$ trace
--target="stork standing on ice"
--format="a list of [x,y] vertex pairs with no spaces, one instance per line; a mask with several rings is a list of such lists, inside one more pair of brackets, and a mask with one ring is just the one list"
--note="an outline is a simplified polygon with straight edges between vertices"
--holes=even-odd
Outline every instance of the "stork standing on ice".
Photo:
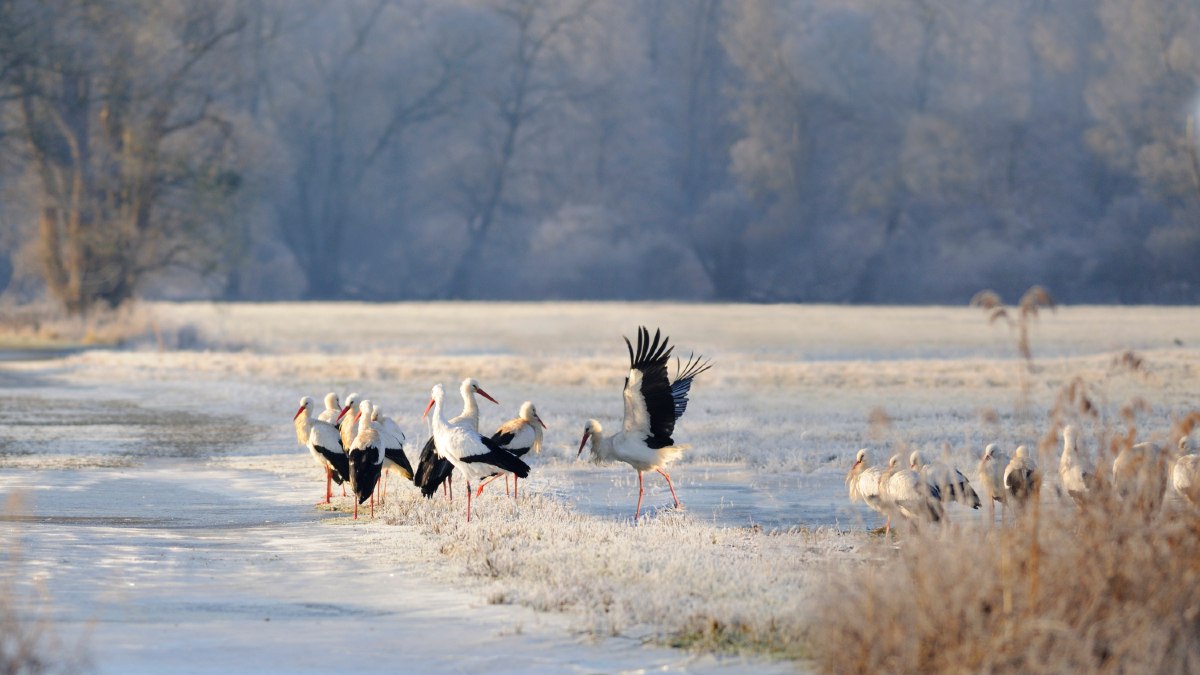
[[890,531],[890,513],[885,513],[880,493],[880,481],[883,474],[883,469],[872,464],[868,450],[864,448],[858,451],[855,462],[846,478],[850,498],[852,502],[860,501],[866,503],[872,510],[887,516],[888,520],[885,526],[885,531]]
[[373,493],[381,472],[385,457],[383,441],[378,431],[371,423],[372,403],[368,400],[363,400],[360,404],[360,411],[353,420],[357,425],[357,433],[349,451],[350,481],[352,490],[355,495],[355,504],[354,519],[357,519],[358,506],[369,499],[371,500],[371,517],[373,517],[373,508],[374,504]]
[[1064,449],[1060,459],[1059,474],[1063,488],[1067,494],[1081,507],[1095,484],[1095,469],[1090,459],[1079,455],[1077,440],[1077,429],[1072,425],[1068,425],[1063,429]]
[[[432,434],[422,450],[414,482],[426,498],[431,498],[438,486],[445,484],[450,486],[450,497],[452,501],[452,474],[455,466],[439,451]],[[471,378],[465,378],[460,385],[460,393],[464,401],[463,413],[447,422],[453,426],[466,424],[471,431],[478,432],[479,410],[475,396],[477,394],[498,405],[497,401],[479,387],[478,382]]]
[[[521,406],[518,417],[504,424],[492,435],[491,440],[517,457],[524,457],[528,452],[540,453],[543,437],[543,430],[547,428],[538,415],[535,407],[532,402],[526,401]],[[497,477],[493,476],[479,486],[476,497],[481,494],[485,486]],[[514,476],[512,497],[517,499],[517,480]],[[506,489],[508,494],[507,473],[503,473]]]
[[[911,522],[930,520],[937,523],[944,515],[944,507],[938,486],[927,482],[914,470],[904,468],[901,461],[901,455],[897,454],[890,459],[888,469],[882,474],[880,482],[880,496],[882,504],[887,508],[897,511]],[[884,536],[890,532],[890,517],[889,527]]]
[[977,472],[980,484],[987,496],[990,508],[990,518],[989,523],[994,521],[995,502],[999,502],[1002,506],[1002,523],[1007,499],[1003,478],[1009,459],[1001,449],[993,443],[986,446],[984,455],[978,465]]
[[673,348],[668,347],[669,338],[660,339],[661,331],[657,330],[652,342],[646,327],[639,327],[636,353],[628,338],[624,338],[629,352],[631,365],[624,389],[624,414],[622,430],[611,436],[605,437],[599,421],[591,420],[586,423],[577,458],[590,438],[592,460],[598,463],[621,461],[627,463],[639,473],[639,499],[634,521],[638,520],[644,490],[642,473],[646,471],[656,470],[667,480],[677,509],[679,504],[670,477],[661,468],[681,456],[683,450],[691,446],[676,446],[672,437],[676,421],[685,413],[692,379],[712,367],[710,362],[705,362],[699,357],[689,357],[689,363],[680,370],[677,359],[677,376],[673,383],[668,378],[668,365]]
[[1029,455],[1027,447],[1023,445],[1017,448],[1011,461],[1005,469],[1003,476],[1003,486],[1007,496],[1013,501],[1015,509],[1023,510],[1030,499],[1038,499],[1041,480],[1036,461]]
[[407,480],[412,479],[414,474],[403,448],[404,435],[398,424],[391,418],[383,415],[377,407],[373,407],[371,415],[371,424],[379,434],[384,447],[384,457],[382,469],[382,478],[381,505],[386,497],[388,473],[397,473]]
[[313,399],[306,396],[301,399],[299,409],[293,419],[299,442],[307,447],[318,465],[325,470],[327,478],[326,500],[320,504],[329,504],[332,496],[331,481],[336,481],[340,486],[349,476],[349,465],[336,429],[331,424],[312,417]]
[[522,460],[500,447],[489,438],[482,436],[472,429],[470,423],[465,421],[453,426],[445,418],[442,404],[445,389],[439,383],[431,390],[431,399],[422,418],[432,410],[431,428],[438,452],[463,474],[467,483],[467,523],[471,520],[471,480],[501,472],[510,472],[519,477],[528,477],[529,468]]

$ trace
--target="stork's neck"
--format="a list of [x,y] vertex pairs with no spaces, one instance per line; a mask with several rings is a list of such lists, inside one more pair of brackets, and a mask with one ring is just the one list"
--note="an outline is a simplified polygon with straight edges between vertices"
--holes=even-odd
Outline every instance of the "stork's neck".
[[464,421],[470,420],[474,428],[478,429],[479,416],[480,412],[477,403],[476,397],[474,392],[467,388],[462,388],[461,393],[464,403],[463,411],[460,417]]
[[589,434],[590,445],[592,457],[594,461],[610,461],[614,456],[614,443],[615,435],[609,436],[605,436],[602,432]]
[[301,445],[305,445],[308,443],[313,423],[311,418],[307,409],[302,411],[294,421],[298,440]]

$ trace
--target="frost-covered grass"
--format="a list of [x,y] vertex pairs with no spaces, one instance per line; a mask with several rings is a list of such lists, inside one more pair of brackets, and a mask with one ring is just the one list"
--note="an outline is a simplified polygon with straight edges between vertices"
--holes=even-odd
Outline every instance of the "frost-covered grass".
[[465,523],[465,500],[460,493],[453,502],[423,499],[412,489],[397,491],[386,512],[387,523],[410,526],[452,562],[442,572],[458,584],[468,578],[491,603],[519,603],[543,611],[570,612],[578,629],[597,638],[613,635],[634,635],[676,646],[730,652],[763,652],[792,657],[806,656],[805,625],[818,569],[832,559],[852,555],[865,537],[825,529],[763,532],[757,529],[716,527],[699,521],[683,511],[664,509],[646,512],[635,526],[631,520],[604,520],[580,515],[565,502],[537,491],[522,494],[517,518],[513,515],[512,502],[491,485],[492,494],[475,500],[472,523]]

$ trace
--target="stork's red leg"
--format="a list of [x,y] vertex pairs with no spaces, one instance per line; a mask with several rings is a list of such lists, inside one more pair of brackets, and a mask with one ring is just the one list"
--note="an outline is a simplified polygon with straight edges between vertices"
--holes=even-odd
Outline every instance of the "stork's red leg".
[[331,501],[331,471],[327,468],[327,488],[326,499],[322,504],[329,504]]
[[372,518],[374,517],[373,513],[374,503],[374,494],[373,492],[370,498],[370,517]]
[[640,506],[642,502],[642,497],[644,493],[643,480],[641,471],[638,471],[639,483],[639,498],[637,508],[635,512],[635,524],[640,514]]
[[[449,487],[449,500],[451,501],[453,500],[452,477],[452,473],[447,479],[446,483]],[[469,495],[469,487],[468,488],[468,497]],[[469,485],[469,480],[467,484]]]
[[[504,476],[506,491],[506,496],[509,496],[509,491],[507,474],[504,475]],[[515,480],[515,475],[514,478]]]
[[342,487],[343,493],[343,497],[346,497],[345,483],[343,481]]
[[467,522],[470,523],[471,511],[471,489],[469,479],[467,481]]
[[516,475],[514,475],[513,482],[513,497],[514,501],[517,500],[517,483],[518,479]]
[[354,506],[354,517],[355,521],[357,519],[358,503],[357,494],[354,501],[355,505]]
[[662,474],[667,481],[670,487],[671,492],[675,503],[675,507],[678,508],[680,504],[673,487],[670,476],[664,472],[660,469],[655,469],[661,474]]

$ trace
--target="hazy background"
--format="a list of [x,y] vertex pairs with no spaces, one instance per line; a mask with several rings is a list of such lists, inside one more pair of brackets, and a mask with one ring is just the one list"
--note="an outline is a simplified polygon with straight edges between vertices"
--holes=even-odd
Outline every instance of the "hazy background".
[[1011,300],[1037,282],[1066,302],[1195,302],[1200,296],[1200,165],[1195,137],[1200,85],[1200,3],[1190,0],[353,0],[6,0],[0,3],[0,285],[10,302],[50,296],[76,311],[133,297],[252,299],[688,299],[962,304],[988,286]]

